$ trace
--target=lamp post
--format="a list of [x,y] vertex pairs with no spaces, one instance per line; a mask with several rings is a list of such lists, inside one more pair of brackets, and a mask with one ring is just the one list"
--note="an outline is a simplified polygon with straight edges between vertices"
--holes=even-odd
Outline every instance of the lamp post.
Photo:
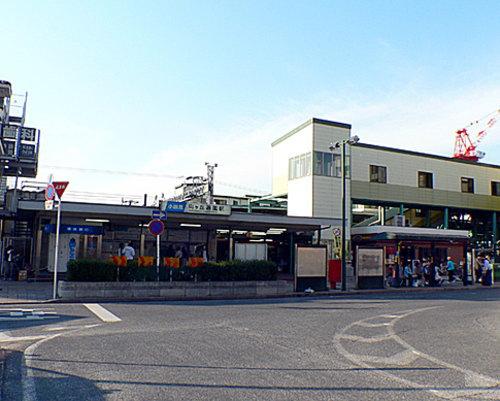
[[[335,143],[331,143],[329,148],[332,154],[335,148],[340,148],[341,152],[341,177],[342,181],[341,190],[341,194],[342,202],[341,200],[342,209],[341,218],[342,222],[341,241],[341,277],[342,281],[341,288],[342,291],[347,291],[347,277],[346,254],[346,161],[345,153],[346,149],[346,144],[351,145],[356,143],[360,140],[356,134],[354,137],[340,141]],[[332,167],[333,165],[333,158],[332,160]]]

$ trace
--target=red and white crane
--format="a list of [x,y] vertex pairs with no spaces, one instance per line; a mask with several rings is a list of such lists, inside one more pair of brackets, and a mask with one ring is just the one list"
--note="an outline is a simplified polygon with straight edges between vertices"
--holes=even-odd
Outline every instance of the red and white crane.
[[[453,157],[459,159],[477,162],[480,158],[484,157],[485,153],[477,150],[477,146],[482,140],[490,129],[494,126],[500,116],[500,108],[476,121],[471,122],[467,127],[457,130],[456,133],[454,152]],[[475,133],[475,139],[471,140],[471,134]]]

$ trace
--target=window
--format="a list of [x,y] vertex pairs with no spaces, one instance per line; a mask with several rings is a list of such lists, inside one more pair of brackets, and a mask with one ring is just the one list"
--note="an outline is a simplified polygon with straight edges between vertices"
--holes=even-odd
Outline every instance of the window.
[[462,177],[461,180],[461,192],[466,193],[474,193],[474,179],[472,178]]
[[386,167],[382,166],[370,165],[370,182],[385,183],[387,182],[387,171]]
[[317,175],[323,175],[323,152],[314,152],[314,174]]
[[[338,154],[331,154],[333,153],[314,151],[314,170],[313,174],[316,175],[339,177],[341,177],[341,156]],[[349,172],[350,170],[350,156],[346,154],[346,177],[350,176]]]
[[290,180],[303,177],[311,174],[311,153],[305,153],[295,157],[290,158],[289,160],[288,175]]
[[500,196],[500,182],[491,181],[491,194],[494,196]]
[[423,188],[433,188],[433,174],[428,172],[420,172],[419,170],[418,175],[418,187]]

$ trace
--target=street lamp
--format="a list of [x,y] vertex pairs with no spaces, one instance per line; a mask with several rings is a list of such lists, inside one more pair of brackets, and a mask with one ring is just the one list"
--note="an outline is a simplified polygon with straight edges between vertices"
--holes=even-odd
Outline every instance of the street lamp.
[[[345,236],[346,228],[346,176],[345,169],[346,171],[345,154],[346,144],[351,145],[356,143],[360,140],[356,134],[353,138],[345,139],[335,143],[331,142],[329,148],[332,153],[335,149],[340,148],[341,150],[341,172],[342,184],[341,188],[342,206],[342,211],[341,218],[342,222],[341,241],[341,276],[342,280],[341,291],[347,291],[347,280],[346,255],[346,234]],[[333,165],[333,158],[332,160],[332,167]]]

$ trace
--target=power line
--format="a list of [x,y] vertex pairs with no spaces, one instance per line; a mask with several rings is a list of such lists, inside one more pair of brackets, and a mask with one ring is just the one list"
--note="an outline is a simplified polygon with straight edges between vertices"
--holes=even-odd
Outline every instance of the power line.
[[[99,174],[110,174],[114,175],[135,176],[145,177],[158,178],[181,179],[187,176],[181,175],[175,175],[159,173],[144,173],[127,171],[115,170],[102,169],[90,168],[86,168],[67,166],[45,165],[41,165],[41,167],[60,170],[66,170],[83,172]],[[220,185],[226,187],[237,189],[250,192],[254,194],[267,194],[270,192],[260,189],[252,188],[240,185],[217,180],[215,180],[215,183]]]

